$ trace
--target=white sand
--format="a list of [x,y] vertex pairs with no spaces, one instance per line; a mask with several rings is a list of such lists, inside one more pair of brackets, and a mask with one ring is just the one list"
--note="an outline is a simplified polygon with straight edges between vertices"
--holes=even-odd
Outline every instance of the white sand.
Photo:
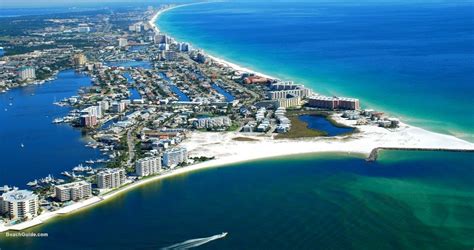
[[[232,132],[209,133],[203,132],[194,132],[181,145],[187,148],[191,156],[213,156],[217,159],[174,170],[164,174],[139,181],[102,196],[94,197],[60,209],[54,212],[46,212],[32,220],[11,226],[0,225],[0,232],[11,230],[21,230],[41,224],[49,219],[61,215],[69,214],[94,205],[137,187],[154,181],[202,169],[228,165],[239,162],[279,156],[312,153],[337,152],[352,154],[361,154],[368,156],[373,149],[380,147],[388,147],[412,149],[414,148],[474,150],[474,144],[457,138],[453,136],[436,133],[402,123],[399,129],[391,130],[370,125],[357,126],[361,133],[346,136],[327,138],[313,138],[294,140],[278,140],[265,136]],[[355,121],[343,120],[338,114],[332,117],[340,123],[355,126]],[[248,70],[220,59],[212,59],[249,73]],[[256,141],[234,141],[235,137],[247,137]],[[151,21],[153,25],[158,15],[169,9],[158,12]],[[185,6],[181,5],[172,8]]]
[[[293,140],[279,140],[253,134],[233,133],[213,133],[197,132],[193,134],[181,144],[187,148],[192,156],[213,156],[227,163],[279,156],[308,153],[337,152],[356,154],[369,155],[373,149],[380,147],[391,147],[405,149],[445,149],[474,150],[474,144],[457,138],[452,136],[431,132],[423,129],[402,124],[401,128],[395,130],[391,130],[371,125],[356,126],[361,132],[349,136],[313,138]],[[343,119],[338,116],[333,116],[338,122],[348,125],[355,125],[355,121],[350,121]],[[231,139],[237,137],[247,137],[258,141],[236,141]]]
[[[253,70],[236,64],[209,54],[209,53],[203,51],[204,54],[213,61],[218,64],[220,64],[226,67],[232,68],[236,71],[242,73],[251,73],[256,75],[259,76],[271,79],[279,79],[276,77],[272,76],[259,72]],[[156,25],[156,21],[159,16],[167,11],[178,8],[192,5],[201,4],[212,3],[210,2],[199,2],[201,3],[196,3],[179,5],[160,10],[150,19],[149,24],[153,28],[156,33],[159,33],[159,29]],[[213,1],[216,2],[218,1]]]

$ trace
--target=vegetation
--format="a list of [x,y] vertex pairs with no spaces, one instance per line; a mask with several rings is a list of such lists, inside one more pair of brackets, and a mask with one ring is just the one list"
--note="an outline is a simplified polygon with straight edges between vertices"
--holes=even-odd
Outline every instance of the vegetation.
[[[308,124],[300,120],[298,116],[305,115],[317,115],[325,117],[333,126],[341,128],[353,128],[348,126],[338,123],[330,117],[331,113],[326,111],[318,111],[296,110],[290,110],[287,112],[287,116],[291,121],[292,126],[290,131],[286,133],[277,135],[276,138],[279,139],[288,139],[301,138],[316,137],[327,136],[327,132],[308,128]],[[356,128],[351,134],[352,133],[357,132]]]
[[232,125],[229,127],[228,127],[226,131],[236,131],[241,127],[240,124],[233,122],[232,121]]
[[246,137],[234,137],[236,138],[232,138],[232,140],[239,141],[260,141],[257,139]]
[[326,136],[327,134],[326,132],[312,129],[308,128],[308,123],[304,122],[299,119],[298,115],[287,115],[290,120],[292,125],[290,131],[286,133],[279,134],[274,138],[279,139],[293,139],[298,138],[317,137]]
[[211,157],[202,156],[198,157],[191,157],[190,159],[194,160],[196,162],[203,162],[215,159],[215,157],[213,156]]

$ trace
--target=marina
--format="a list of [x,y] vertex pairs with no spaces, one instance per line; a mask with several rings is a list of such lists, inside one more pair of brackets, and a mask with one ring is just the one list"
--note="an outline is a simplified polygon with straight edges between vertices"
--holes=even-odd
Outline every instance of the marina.
[[[0,97],[1,119],[9,122],[0,125],[0,145],[8,157],[6,167],[0,166],[0,212],[0,248],[45,249],[67,246],[72,249],[95,248],[132,249],[185,249],[203,246],[213,249],[223,249],[238,246],[260,249],[311,249],[315,246],[332,249],[363,248],[384,249],[384,242],[397,249],[431,248],[434,244],[446,249],[466,248],[473,245],[469,227],[474,173],[470,165],[473,159],[474,144],[451,135],[437,133],[407,124],[401,118],[381,110],[369,108],[372,104],[354,97],[319,93],[319,88],[266,75],[213,56],[185,41],[178,40],[159,30],[156,21],[172,10],[210,8],[216,4],[232,5],[236,3],[194,3],[179,5],[115,10],[96,13],[73,13],[62,25],[44,19],[45,34],[56,34],[55,40],[68,43],[71,34],[54,31],[70,27],[75,38],[85,38],[89,46],[74,45],[41,50],[46,61],[35,52],[10,57],[0,67],[18,77],[7,85],[16,87]],[[33,237],[24,242],[9,236],[16,232],[47,232],[51,237]],[[66,64],[73,69],[60,71],[53,81],[43,81],[41,75]],[[79,235],[89,231],[86,246],[83,237],[69,237]],[[13,73],[12,65],[25,64]],[[87,15],[87,23],[75,23],[82,19]],[[223,10],[218,7],[207,15]],[[254,35],[246,38],[251,45]],[[205,33],[195,32],[197,39]],[[50,59],[59,59],[51,64]]]

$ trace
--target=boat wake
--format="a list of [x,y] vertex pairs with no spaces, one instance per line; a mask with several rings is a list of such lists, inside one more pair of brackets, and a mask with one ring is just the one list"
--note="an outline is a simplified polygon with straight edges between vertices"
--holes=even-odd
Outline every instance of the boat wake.
[[162,248],[164,250],[187,249],[197,247],[210,242],[216,240],[223,238],[227,235],[227,232],[225,232],[220,234],[211,236],[209,237],[192,239],[166,247]]

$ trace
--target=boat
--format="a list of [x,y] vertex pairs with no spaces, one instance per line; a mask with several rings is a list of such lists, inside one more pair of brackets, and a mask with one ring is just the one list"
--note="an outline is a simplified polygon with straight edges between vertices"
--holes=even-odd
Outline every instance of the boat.
[[33,181],[31,181],[26,184],[29,186],[34,186],[38,185],[38,181],[36,179]]
[[85,167],[81,164],[79,164],[79,165],[73,168],[73,171],[79,172],[88,171],[92,170],[92,167],[88,166],[85,166]]
[[53,178],[51,174],[49,174],[49,175],[45,177],[40,179],[39,182],[42,183],[47,184],[51,182],[54,182],[55,179]]
[[55,118],[52,123],[56,124],[64,122],[64,119],[62,118]]
[[22,142],[20,146],[23,148],[24,148],[24,144]]
[[57,179],[54,181],[58,184],[64,183],[66,181],[62,179]]
[[61,174],[68,177],[72,177],[71,173],[70,173],[66,171],[62,171],[64,172],[61,172]]
[[85,162],[88,164],[93,164],[96,163],[92,160],[86,160]]

